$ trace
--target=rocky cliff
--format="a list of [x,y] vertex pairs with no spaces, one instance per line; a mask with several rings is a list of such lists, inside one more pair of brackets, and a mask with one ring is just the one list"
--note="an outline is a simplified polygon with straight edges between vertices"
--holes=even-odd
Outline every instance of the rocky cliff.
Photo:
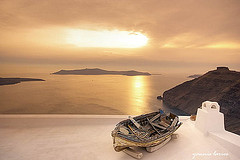
[[175,107],[184,111],[190,114],[196,114],[197,108],[200,107],[202,102],[207,100],[214,101],[218,102],[221,107],[221,111],[225,116],[225,124],[226,130],[236,133],[240,135],[240,72],[232,71],[225,67],[218,67],[217,70],[210,71],[203,75],[199,77],[189,81],[187,81],[169,90],[164,92],[163,97],[163,102],[171,107]]

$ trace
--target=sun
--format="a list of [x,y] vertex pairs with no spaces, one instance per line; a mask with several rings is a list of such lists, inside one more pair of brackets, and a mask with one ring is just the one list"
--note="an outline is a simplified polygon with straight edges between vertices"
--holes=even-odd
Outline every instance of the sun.
[[111,31],[105,30],[101,31],[83,30],[82,30],[71,29],[66,31],[66,43],[69,44],[74,45],[78,47],[92,47],[113,48],[137,48],[142,47],[146,45],[148,41],[148,39],[146,36],[139,32],[135,32],[123,31],[115,30]]

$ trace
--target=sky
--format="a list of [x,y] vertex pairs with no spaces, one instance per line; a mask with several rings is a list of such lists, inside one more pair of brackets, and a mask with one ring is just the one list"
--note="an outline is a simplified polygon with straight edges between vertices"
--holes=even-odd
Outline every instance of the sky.
[[[227,66],[231,69],[240,71],[240,0],[234,0],[152,0],[43,0],[39,1],[33,0],[0,0],[0,72],[8,72],[19,71],[30,66],[37,66],[40,68],[55,66],[55,68],[70,69],[98,67],[103,69],[126,70],[134,69],[141,71],[148,71],[154,73],[202,73],[220,66]],[[16,66],[26,66],[21,68]]]

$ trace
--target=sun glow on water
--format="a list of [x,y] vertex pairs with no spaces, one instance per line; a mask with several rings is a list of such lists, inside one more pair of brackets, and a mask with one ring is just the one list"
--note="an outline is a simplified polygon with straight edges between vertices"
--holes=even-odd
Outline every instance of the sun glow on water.
[[134,106],[132,107],[130,112],[132,113],[139,114],[143,114],[144,112],[144,111],[148,110],[148,107],[146,101],[146,95],[148,94],[147,85],[147,76],[133,76],[135,77],[131,77],[132,82],[131,87],[132,85],[131,92],[131,102],[130,106]]
[[78,30],[72,29],[67,31],[66,36],[66,43],[69,44],[74,45],[78,47],[92,47],[113,48],[137,48],[142,47],[146,45],[148,41],[148,39],[146,36],[139,32],[119,31],[120,30],[106,31],[108,30],[100,31],[82,30]]

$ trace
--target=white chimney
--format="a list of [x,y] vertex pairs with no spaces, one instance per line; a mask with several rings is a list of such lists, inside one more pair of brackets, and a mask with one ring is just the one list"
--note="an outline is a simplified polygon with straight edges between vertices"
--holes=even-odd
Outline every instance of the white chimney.
[[216,102],[205,101],[204,103],[203,101],[201,108],[198,108],[195,125],[197,129],[198,129],[205,134],[208,134],[208,132],[220,132],[225,131],[224,122],[224,114],[220,112],[220,107],[218,103]]

